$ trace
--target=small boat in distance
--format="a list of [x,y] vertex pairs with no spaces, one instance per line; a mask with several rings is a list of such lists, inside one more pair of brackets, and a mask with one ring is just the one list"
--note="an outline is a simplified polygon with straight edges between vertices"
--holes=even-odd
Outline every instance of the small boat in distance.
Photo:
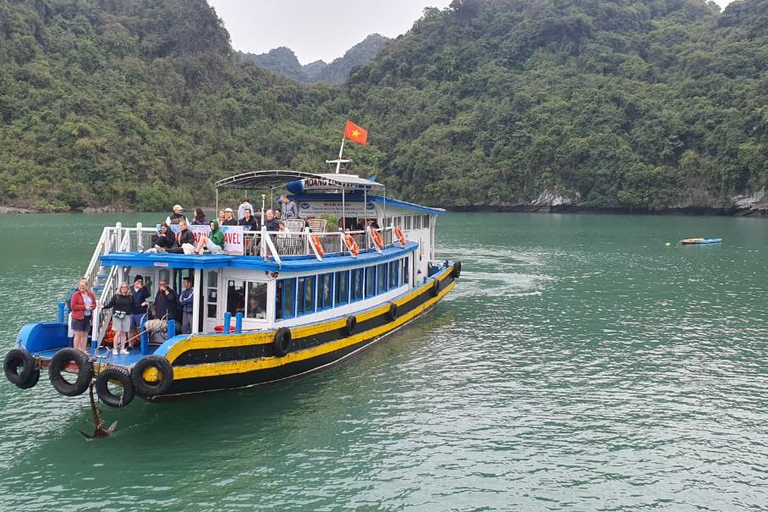
[[681,240],[680,243],[684,245],[693,245],[714,244],[721,243],[723,238],[687,238]]

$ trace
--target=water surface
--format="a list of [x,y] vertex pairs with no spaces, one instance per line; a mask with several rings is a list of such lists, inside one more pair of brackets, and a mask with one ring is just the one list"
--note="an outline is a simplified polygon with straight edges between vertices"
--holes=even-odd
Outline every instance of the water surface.
[[[59,397],[44,378],[33,390],[21,391],[4,381],[0,385],[0,510],[458,510],[766,510],[768,501],[768,315],[765,298],[768,291],[768,221],[742,218],[516,214],[449,214],[438,220],[439,257],[463,260],[463,274],[454,291],[430,314],[359,356],[323,372],[291,382],[164,405],[135,402],[125,410],[103,409],[108,421],[119,420],[117,436],[87,443],[76,431],[89,429],[87,399]],[[156,222],[154,215],[0,215],[3,256],[0,262],[0,351],[6,353],[23,323],[54,318],[56,303],[84,270],[103,225],[121,219],[127,224]],[[688,236],[724,237],[720,246],[679,247],[675,241]]]

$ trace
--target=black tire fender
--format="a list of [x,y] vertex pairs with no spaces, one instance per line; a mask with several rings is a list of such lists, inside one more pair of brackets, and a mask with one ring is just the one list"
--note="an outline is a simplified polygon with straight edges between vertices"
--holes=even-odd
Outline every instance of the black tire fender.
[[[29,353],[24,350],[18,349],[13,349],[6,354],[4,361],[4,372],[7,379],[12,383],[21,389],[28,389],[34,386],[38,382],[40,371],[36,366],[36,362]],[[21,372],[18,371],[21,367]]]
[[439,279],[435,278],[434,282],[433,283],[431,292],[432,292],[433,297],[437,297],[439,295],[441,288],[441,283]]
[[[169,391],[174,379],[173,372],[173,368],[169,361],[163,357],[155,355],[148,355],[140,360],[133,368],[131,372],[131,380],[135,389],[135,393],[143,397],[152,397],[164,394]],[[149,369],[154,369],[161,376],[156,382],[147,381],[144,377],[144,372]]]
[[273,352],[276,357],[283,357],[289,353],[291,348],[291,338],[292,338],[290,329],[286,327],[282,327],[277,330],[274,338],[273,347]]
[[453,268],[452,273],[452,277],[457,280],[460,276],[461,272],[461,261],[456,261]]
[[392,302],[390,302],[390,306],[387,315],[390,321],[393,321],[397,319],[398,315],[398,307],[396,303]]
[[[50,382],[56,391],[65,396],[78,396],[87,390],[93,377],[93,367],[86,353],[73,348],[65,348],[58,351],[52,358],[48,369]],[[62,373],[70,363],[74,363],[77,368],[77,379],[72,384],[63,378]]]
[[[131,403],[135,396],[136,392],[130,375],[128,371],[124,369],[115,367],[105,369],[95,377],[95,389],[100,400],[108,406],[117,408],[126,406]],[[108,389],[108,383],[111,381],[118,381],[123,388],[123,392],[122,396],[117,395]]]
[[356,316],[352,315],[347,318],[345,329],[346,336],[350,336],[355,333],[354,332],[357,326],[357,321]]

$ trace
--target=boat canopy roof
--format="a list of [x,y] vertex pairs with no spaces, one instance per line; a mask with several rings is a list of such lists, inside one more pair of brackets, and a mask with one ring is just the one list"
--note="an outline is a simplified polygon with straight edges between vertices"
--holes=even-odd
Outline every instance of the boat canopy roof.
[[354,192],[379,192],[383,193],[385,189],[384,185],[371,180],[350,174],[312,173],[289,170],[262,170],[244,173],[220,180],[216,182],[216,189],[262,190],[281,187],[290,182],[301,181],[304,188],[319,190]]

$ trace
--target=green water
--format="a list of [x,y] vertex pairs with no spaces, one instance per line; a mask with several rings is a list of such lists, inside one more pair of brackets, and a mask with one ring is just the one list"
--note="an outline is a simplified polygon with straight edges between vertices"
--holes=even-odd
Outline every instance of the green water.
[[[114,438],[87,443],[76,431],[88,429],[89,408],[84,397],[71,399],[58,396],[44,378],[33,390],[21,391],[3,380],[0,386],[0,510],[414,510],[766,510],[768,499],[768,318],[768,221],[758,219],[519,214],[448,214],[438,221],[439,257],[462,259],[464,270],[455,290],[430,314],[353,359],[316,375],[276,385],[165,405],[150,405],[138,400],[125,410],[104,410],[107,421],[120,420]],[[4,354],[25,322],[53,318],[56,304],[86,266],[102,225],[118,219],[112,215],[0,216],[2,252],[0,263],[0,337]],[[676,240],[691,236],[723,236],[722,246],[675,247]],[[156,215],[122,216],[125,223],[154,222]]]

